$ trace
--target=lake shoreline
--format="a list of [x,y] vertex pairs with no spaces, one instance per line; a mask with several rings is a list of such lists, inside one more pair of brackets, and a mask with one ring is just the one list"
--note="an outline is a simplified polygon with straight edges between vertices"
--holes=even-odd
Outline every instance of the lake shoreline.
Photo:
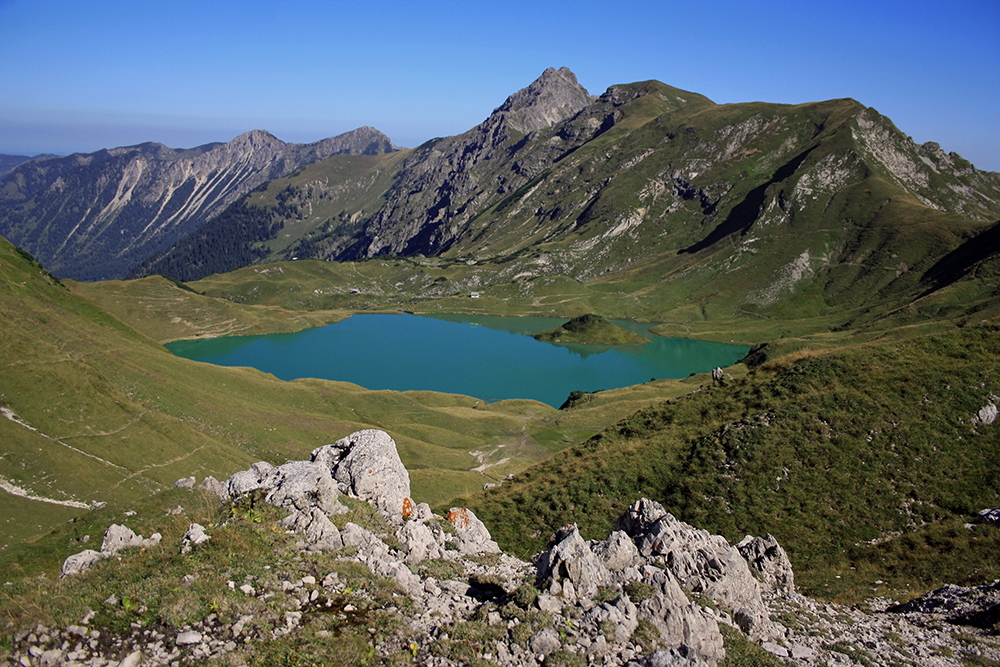
[[639,332],[649,341],[644,345],[598,345],[539,342],[531,336],[566,321],[560,318],[447,315],[423,315],[400,313],[358,313],[336,323],[291,333],[190,340],[170,343],[165,346],[177,356],[219,365],[252,367],[285,380],[313,378],[347,382],[372,390],[412,391],[422,390],[476,397],[488,403],[508,399],[538,400],[558,409],[572,391],[593,392],[626,387],[658,379],[677,379],[738,363],[750,348],[736,345],[657,336],[648,330],[657,324],[622,321],[631,330]]

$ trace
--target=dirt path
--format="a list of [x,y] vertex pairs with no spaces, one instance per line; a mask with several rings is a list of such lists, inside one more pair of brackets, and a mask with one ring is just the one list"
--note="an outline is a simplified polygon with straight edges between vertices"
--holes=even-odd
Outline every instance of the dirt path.
[[29,491],[0,476],[0,489],[12,495],[21,497],[29,500],[82,509],[89,509],[90,505],[78,501],[60,500],[42,497],[32,493]]
[[[55,437],[50,436],[39,431],[35,428],[23,421],[12,411],[8,408],[0,407],[0,413],[9,420],[53,442],[69,449],[77,453],[95,460],[103,464],[124,471],[128,470],[123,467],[112,463],[97,456],[72,446]],[[128,423],[112,432],[87,434],[79,436],[63,436],[66,437],[79,437],[102,436],[109,435],[117,433],[134,424],[143,415],[138,415]]]

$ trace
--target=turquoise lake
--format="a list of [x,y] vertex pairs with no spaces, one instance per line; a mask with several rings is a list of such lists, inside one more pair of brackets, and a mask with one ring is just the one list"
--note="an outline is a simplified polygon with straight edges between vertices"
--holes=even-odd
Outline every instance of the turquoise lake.
[[748,352],[747,346],[658,337],[648,333],[650,325],[614,320],[615,324],[642,334],[651,340],[646,345],[604,346],[542,343],[533,339],[531,334],[555,328],[567,320],[556,318],[514,318],[448,315],[429,317],[400,314],[359,314],[334,324],[295,333],[171,342],[165,346],[176,356],[217,365],[253,367],[284,380],[315,378],[350,382],[374,390],[427,390],[472,396],[490,402],[514,398],[534,399],[559,408],[572,390],[595,391],[641,384],[652,379],[679,378],[736,363]]

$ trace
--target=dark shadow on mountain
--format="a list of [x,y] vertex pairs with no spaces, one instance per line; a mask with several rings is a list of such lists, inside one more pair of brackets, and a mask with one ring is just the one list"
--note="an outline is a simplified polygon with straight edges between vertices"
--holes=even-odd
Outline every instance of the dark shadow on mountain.
[[769,187],[790,177],[815,147],[815,145],[800,154],[778,169],[768,181],[755,188],[739,203],[732,208],[725,220],[721,223],[704,239],[686,248],[679,250],[677,254],[695,253],[711,246],[722,239],[736,233],[744,234],[758,218],[761,209],[766,199],[766,192]]
[[993,257],[1000,257],[1000,220],[977,235],[963,243],[957,248],[943,257],[925,272],[920,282],[932,291],[955,282],[964,277],[972,271],[982,262]]
[[454,243],[455,239],[447,239],[444,234],[447,230],[447,225],[442,222],[424,224],[414,236],[407,240],[406,245],[399,254],[403,256],[413,256],[419,254],[434,256],[448,251]]

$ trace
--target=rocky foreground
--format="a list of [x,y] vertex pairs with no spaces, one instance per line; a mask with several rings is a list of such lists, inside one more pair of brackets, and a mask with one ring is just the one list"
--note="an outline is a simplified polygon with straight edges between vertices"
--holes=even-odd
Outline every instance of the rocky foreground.
[[[359,628],[366,641],[365,662],[436,665],[483,664],[520,665],[719,665],[734,645],[762,647],[765,660],[806,665],[935,665],[1000,664],[1000,640],[989,632],[1000,619],[1000,582],[973,589],[947,587],[904,605],[873,599],[865,610],[817,602],[795,592],[794,575],[786,554],[773,537],[747,537],[736,545],[678,520],[653,501],[641,498],[630,506],[604,541],[584,540],[574,524],[554,532],[547,549],[527,562],[503,553],[471,510],[454,507],[445,518],[410,500],[409,476],[388,433],[367,429],[315,450],[310,459],[273,466],[260,462],[220,483],[209,477],[199,487],[234,505],[255,497],[288,513],[271,529],[291,538],[293,555],[263,569],[268,574],[233,582],[227,571],[182,577],[175,585],[237,590],[246,604],[209,614],[196,623],[174,626],[137,621],[115,634],[97,628],[93,618],[108,611],[90,609],[78,624],[58,628],[42,626],[16,634],[12,664],[111,666],[211,664],[268,664],[258,648],[300,635],[334,646]],[[194,522],[176,544],[167,545],[158,534],[144,540],[123,525],[110,526],[100,551],[88,550],[67,558],[61,577],[76,577],[104,559],[140,559],[148,548],[170,548],[178,558],[197,558],[212,541],[211,530]],[[370,517],[364,524],[337,520],[346,514]],[[115,612],[125,603],[113,596],[102,603]],[[376,511],[358,512],[362,500]],[[342,564],[321,572],[320,563]],[[190,477],[177,485],[195,487]]]

